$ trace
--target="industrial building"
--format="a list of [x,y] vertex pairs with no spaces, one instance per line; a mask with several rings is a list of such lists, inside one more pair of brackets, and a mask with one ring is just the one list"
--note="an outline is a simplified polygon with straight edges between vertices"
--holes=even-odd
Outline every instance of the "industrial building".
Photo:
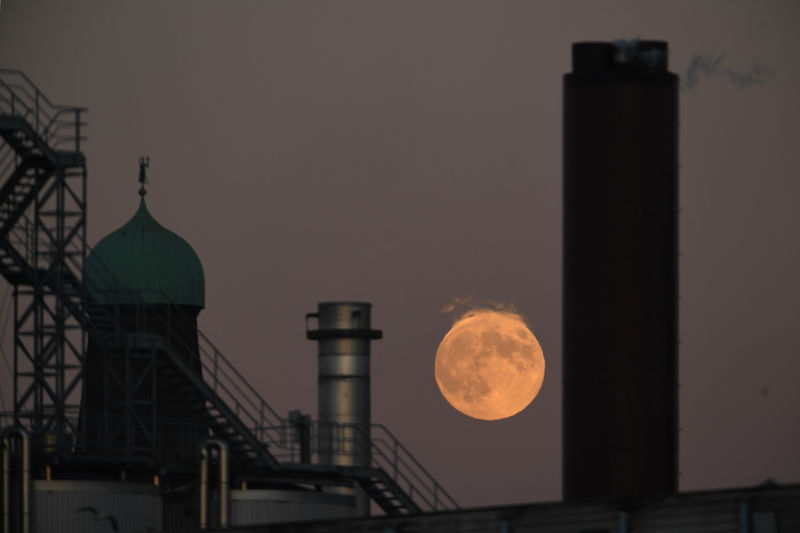
[[205,305],[205,280],[201,261],[186,240],[160,225],[146,207],[148,158],[139,160],[139,206],[130,220],[90,249],[86,242],[86,161],[82,151],[85,109],[55,105],[22,72],[0,70],[0,163],[4,180],[0,192],[0,273],[14,287],[14,411],[3,414],[3,531],[179,531],[296,520],[366,516],[373,508],[390,516],[458,508],[454,501],[385,427],[370,422],[370,343],[382,334],[371,327],[371,304],[359,302],[324,302],[306,316],[307,336],[319,346],[319,408],[317,421],[302,412],[279,416],[197,327],[197,317]]
[[130,220],[90,249],[86,242],[86,160],[81,149],[85,128],[85,108],[53,105],[22,72],[0,69],[0,273],[14,289],[14,405],[0,420],[3,461],[3,532],[108,531],[463,531],[800,531],[800,486],[766,486],[737,490],[677,494],[677,77],[668,71],[666,42],[644,41],[625,44],[575,43],[572,70],[564,81],[564,502],[464,510],[385,427],[372,422],[370,411],[370,345],[383,334],[372,327],[370,303],[325,301],[306,315],[307,338],[318,343],[318,419],[303,412],[279,416],[196,325],[206,301],[202,261],[184,239],[159,224],[146,207],[148,158],[139,160],[139,206]]

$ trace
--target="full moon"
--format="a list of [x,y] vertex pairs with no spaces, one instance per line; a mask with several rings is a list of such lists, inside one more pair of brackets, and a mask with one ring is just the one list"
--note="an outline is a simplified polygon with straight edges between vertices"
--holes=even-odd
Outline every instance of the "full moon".
[[435,379],[444,398],[457,410],[470,417],[485,420],[496,420],[511,417],[526,408],[537,395],[543,382],[545,363],[542,350],[536,338],[520,317],[514,313],[483,309],[470,312],[456,322],[444,337],[437,350],[435,360]]

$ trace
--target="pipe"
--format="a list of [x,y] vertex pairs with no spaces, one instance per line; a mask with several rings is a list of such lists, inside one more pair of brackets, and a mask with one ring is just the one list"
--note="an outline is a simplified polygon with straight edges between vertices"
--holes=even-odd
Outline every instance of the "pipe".
[[623,511],[619,513],[619,525],[618,529],[619,533],[629,533],[629,517],[628,513]]
[[208,458],[205,446],[201,450],[201,460],[200,467],[201,471],[200,476],[200,529],[203,530],[207,529],[207,487],[208,467],[207,460]]
[[739,513],[739,533],[750,533],[750,508],[749,503],[745,501],[740,504]]
[[22,443],[21,473],[20,480],[22,500],[22,533],[30,533],[30,435],[24,428],[20,427],[8,428],[2,432],[3,466],[3,533],[10,533],[10,481],[9,477],[10,457],[10,440],[11,436],[17,436]]
[[5,435],[2,440],[3,468],[3,533],[9,533],[9,458],[8,441]]
[[211,455],[212,450],[216,448],[218,452],[219,508],[219,527],[225,529],[228,527],[229,474],[228,455],[228,447],[226,443],[217,439],[206,439],[201,445],[201,462],[200,466],[201,470],[200,481],[200,530],[206,530],[208,526],[208,465]]
[[220,500],[220,527],[224,529],[228,528],[228,492],[229,488],[228,481],[228,450],[226,444],[219,442],[219,468]]

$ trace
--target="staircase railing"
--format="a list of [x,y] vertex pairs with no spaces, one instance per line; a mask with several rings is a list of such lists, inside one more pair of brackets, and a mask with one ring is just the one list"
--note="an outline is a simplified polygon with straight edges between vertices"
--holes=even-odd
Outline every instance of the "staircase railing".
[[[203,378],[209,387],[227,406],[258,438],[261,442],[274,446],[281,446],[281,437],[277,431],[272,431],[267,428],[281,426],[287,422],[269,405],[204,333],[198,329],[198,345]],[[109,291],[108,287],[121,287],[111,270],[95,258],[92,264],[98,267],[90,276],[84,276],[84,281],[87,291],[97,294],[115,292],[117,296],[110,299],[120,301],[119,296],[124,294],[123,301],[131,301],[137,306],[146,306],[148,301],[170,302],[170,320],[173,326],[183,330],[194,325],[194,321],[177,306],[171,304],[169,297],[161,291],[127,291],[120,289],[113,289]],[[170,340],[181,343],[181,339],[176,338]],[[188,350],[190,347],[184,345],[181,349]]]
[[[270,429],[282,426],[287,423],[261,396],[205,334],[198,330],[198,345],[203,377],[209,387],[224,403],[257,437],[260,441],[273,447],[281,447],[284,439],[278,431]],[[128,301],[135,307],[145,309],[148,301],[170,302],[168,296],[158,291],[133,291],[123,290],[110,269],[99,261],[92,262],[95,267],[90,276],[81,276],[82,265],[78,254],[65,253],[67,262],[72,268],[74,277],[79,280],[83,277],[84,288],[88,294],[106,294],[110,301]],[[31,256],[31,236],[28,230],[33,224],[24,213],[13,227],[7,239],[21,256],[29,260]],[[177,306],[169,305],[169,319],[177,329],[184,329],[194,324],[193,320]],[[178,336],[169,340],[180,351],[190,350]],[[90,317],[82,317],[82,323],[91,328]],[[137,316],[147,316],[146,312],[137,312]],[[132,333],[119,330],[116,334]],[[69,252],[77,245],[70,244]],[[118,309],[113,309],[114,314],[118,316]],[[91,251],[87,244],[87,252]],[[137,324],[134,329],[141,328]]]
[[282,447],[282,437],[279,432],[266,429],[285,423],[284,419],[271,407],[202,331],[198,330],[198,338],[201,361],[206,374],[206,380],[211,389],[227,403],[232,409],[248,426],[261,441],[275,447]]
[[452,497],[397,438],[384,426],[380,424],[372,424],[372,460],[374,465],[384,469],[400,487],[419,504],[424,503],[428,510],[433,511],[459,509],[458,505]]
[[[25,119],[33,128],[36,133],[42,138],[54,149],[65,149],[80,153],[80,142],[86,139],[82,134],[82,128],[86,126],[86,122],[82,121],[81,116],[88,109],[84,107],[66,106],[53,104],[22,71],[10,69],[0,69],[0,115],[7,114]],[[70,142],[73,146],[64,146]]]
[[[318,463],[321,451],[359,455],[360,446],[368,442],[370,447],[371,467],[383,469],[395,483],[418,504],[423,511],[453,510],[460,508],[455,500],[388,428],[381,424],[370,424],[370,435],[366,435],[363,427],[356,424],[345,424],[317,421],[311,421],[301,430],[300,424],[291,424],[273,429],[283,436],[284,442],[281,450],[274,452],[276,458],[287,463],[299,463],[304,454],[304,447],[311,447],[307,452],[311,463]],[[308,436],[305,442],[301,435],[304,430]],[[320,431],[320,427],[324,427],[324,431]]]

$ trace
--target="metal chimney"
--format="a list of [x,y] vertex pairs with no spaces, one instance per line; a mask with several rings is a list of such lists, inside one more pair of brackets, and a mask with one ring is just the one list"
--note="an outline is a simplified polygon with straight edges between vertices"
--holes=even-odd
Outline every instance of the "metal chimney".
[[[382,331],[371,329],[370,320],[371,304],[359,302],[327,302],[318,304],[318,312],[306,314],[307,339],[318,340],[318,446],[320,463],[347,466],[371,466],[370,412],[370,340],[381,339]],[[356,491],[359,509],[366,515],[369,509],[369,501],[365,494]],[[309,321],[312,317],[317,319],[318,330],[309,330]]]
[[677,253],[678,77],[667,71],[667,43],[658,41],[635,41],[618,43],[575,43],[572,47],[572,72],[564,75],[563,140],[563,490],[565,499],[636,496],[672,493],[677,489]]

